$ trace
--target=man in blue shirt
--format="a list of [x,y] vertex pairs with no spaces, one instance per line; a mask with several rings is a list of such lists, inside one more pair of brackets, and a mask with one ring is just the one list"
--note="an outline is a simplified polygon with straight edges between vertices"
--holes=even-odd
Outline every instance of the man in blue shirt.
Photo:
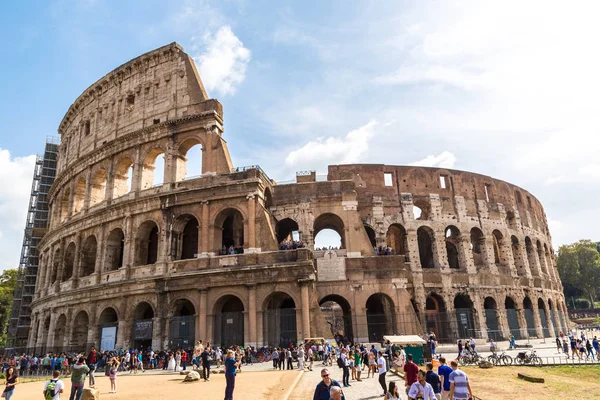
[[438,368],[438,374],[441,381],[442,386],[442,390],[441,394],[443,400],[447,400],[449,395],[450,387],[449,375],[453,372],[452,368],[446,364],[446,360],[443,356],[439,358],[440,365]]
[[232,349],[227,350],[227,354],[225,362],[225,375],[226,381],[225,400],[233,400],[233,393],[235,385],[235,381],[236,373],[237,369],[240,364],[240,361],[236,360]]
[[[333,380],[330,376],[329,370],[325,367],[321,372],[322,381],[317,385],[314,393],[313,400],[330,400],[330,390],[332,386],[340,387],[339,383],[335,380]],[[342,400],[345,400],[343,393],[342,394]]]

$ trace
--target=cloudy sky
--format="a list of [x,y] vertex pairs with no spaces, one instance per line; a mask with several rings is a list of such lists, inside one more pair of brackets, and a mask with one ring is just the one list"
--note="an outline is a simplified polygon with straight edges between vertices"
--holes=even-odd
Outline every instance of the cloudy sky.
[[17,267],[35,154],[41,152],[47,135],[55,135],[59,122],[74,99],[92,83],[117,66],[147,51],[177,40],[193,56],[209,94],[225,104],[225,134],[235,165],[260,164],[273,179],[292,179],[296,170],[314,169],[325,174],[328,164],[353,163],[421,164],[474,171],[512,182],[531,191],[545,205],[555,246],[585,238],[600,240],[600,227],[595,223],[600,213],[599,109],[600,73],[598,2],[510,1],[388,1],[233,1],[122,2],[97,0],[59,1],[2,2],[0,6],[0,33],[4,39],[2,47],[0,109],[3,125],[0,137],[0,269]]

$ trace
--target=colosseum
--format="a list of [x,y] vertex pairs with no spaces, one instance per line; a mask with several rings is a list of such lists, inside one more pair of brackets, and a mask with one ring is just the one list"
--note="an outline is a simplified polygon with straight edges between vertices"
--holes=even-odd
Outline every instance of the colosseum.
[[[219,345],[243,344],[255,346],[284,345],[311,337],[332,337],[335,332],[354,342],[375,342],[385,334],[412,334],[433,331],[443,343],[462,337],[492,338],[552,336],[567,327],[566,307],[543,206],[529,191],[503,181],[475,173],[427,167],[366,164],[329,166],[326,179],[318,179],[314,172],[297,172],[295,182],[278,184],[258,166],[234,167],[225,141],[222,104],[208,97],[192,59],[176,42],[140,56],[120,66],[86,89],[69,109],[57,129],[61,137],[57,175],[50,193],[50,228],[38,248],[40,264],[32,310],[28,347],[37,351],[86,350],[93,345],[105,349],[150,346],[161,349],[192,345],[198,338]],[[340,236],[340,248],[315,249],[315,236],[328,228]],[[283,249],[281,243],[294,238],[299,245]]]

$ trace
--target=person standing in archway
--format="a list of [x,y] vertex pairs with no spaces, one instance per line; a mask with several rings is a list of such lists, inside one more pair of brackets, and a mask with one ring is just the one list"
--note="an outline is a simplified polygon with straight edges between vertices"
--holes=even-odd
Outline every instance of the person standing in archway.
[[225,369],[226,387],[224,400],[233,400],[233,394],[235,386],[235,381],[236,373],[237,369],[241,362],[235,358],[234,351],[230,349],[227,352],[225,363]]

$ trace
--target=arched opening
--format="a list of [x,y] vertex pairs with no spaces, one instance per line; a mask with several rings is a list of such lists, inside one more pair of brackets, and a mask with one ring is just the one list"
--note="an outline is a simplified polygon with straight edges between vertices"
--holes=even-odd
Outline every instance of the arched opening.
[[75,243],[71,242],[67,247],[64,255],[63,264],[63,268],[61,280],[63,282],[68,280],[72,278],[73,274],[74,265],[74,261],[76,249]]
[[508,268],[508,263],[504,248],[505,244],[504,243],[504,238],[502,234],[499,230],[494,230],[492,233],[493,246],[494,252],[494,261],[497,266],[501,267]]
[[434,233],[431,228],[422,226],[418,228],[417,232],[417,236],[419,251],[419,256],[422,268],[435,268],[434,257],[434,252],[433,245],[435,240],[434,237]]
[[522,338],[520,326],[518,317],[517,312],[515,306],[515,302],[513,298],[507,296],[505,300],[505,307],[509,328],[510,333],[517,339],[521,339]]
[[136,237],[136,245],[135,266],[155,264],[157,260],[158,252],[158,246],[159,242],[158,237],[159,233],[158,226],[152,221],[145,221],[138,229],[138,233]]
[[365,224],[364,226],[363,224],[366,233],[369,239],[370,243],[373,248],[377,247],[376,240],[376,234],[372,227],[369,226]]
[[290,344],[296,344],[297,340],[296,315],[296,306],[294,301],[288,294],[281,292],[275,292],[266,299],[263,305],[263,336],[266,341],[266,345],[288,348]]
[[396,313],[393,301],[390,297],[382,293],[375,293],[369,297],[366,303],[366,309],[368,330],[369,340],[372,342],[382,342],[384,335],[392,335],[396,333],[396,326],[395,322],[396,318]]
[[86,239],[83,245],[80,258],[80,275],[82,277],[91,275],[95,272],[95,268],[97,252],[97,241],[94,235],[89,235]]
[[196,258],[199,252],[199,224],[197,219],[189,213],[178,218],[177,228],[174,232],[173,237],[172,248],[174,259],[191,259]]
[[333,337],[339,342],[348,343],[354,343],[352,316],[351,308],[349,303],[343,296],[332,294],[321,299],[319,303],[322,315],[324,315],[327,324]]
[[273,203],[271,190],[267,187],[264,192],[264,207],[268,212],[272,206]]
[[196,139],[192,138],[185,141],[179,146],[178,155],[176,162],[176,181],[179,181],[187,179],[193,179],[201,176],[203,172],[202,163],[202,150],[203,152],[202,144]]
[[64,221],[69,215],[70,190],[69,188],[66,188],[63,193],[63,195],[60,201],[60,221]]
[[83,352],[87,352],[87,337],[90,326],[89,325],[89,319],[88,314],[84,311],[80,311],[76,316],[74,320],[73,325],[72,336],[70,345],[71,351]]
[[450,268],[455,269],[460,269],[459,256],[460,236],[460,232],[457,227],[453,226],[448,226],[445,231],[445,240],[447,257]]
[[533,306],[530,298],[526,296],[523,301],[523,306],[524,314],[527,326],[527,333],[529,337],[536,336],[536,332],[533,311]]
[[521,246],[516,236],[512,235],[511,238],[511,248],[515,266],[519,276],[526,276],[526,270],[523,257],[522,258]]
[[409,262],[408,238],[406,230],[402,225],[398,224],[392,224],[388,229],[386,236],[386,242],[387,246],[392,248],[393,254],[405,256],[405,261]]
[[540,320],[544,337],[550,337],[550,333],[547,316],[544,301],[541,297],[538,300],[538,311],[540,318]]
[[483,233],[480,229],[475,227],[471,229],[470,233],[472,257],[474,262],[475,267],[480,268],[484,266],[485,254],[485,239]]
[[548,247],[545,243],[543,246],[544,248],[545,260],[546,258],[547,271],[551,278],[555,276],[554,268],[552,262],[551,252],[549,251]]
[[146,302],[141,302],[136,307],[133,314],[132,333],[132,341],[134,349],[146,350],[147,348],[152,346],[153,320],[155,314],[151,305]]
[[511,211],[507,211],[506,214],[506,224],[508,228],[513,229],[517,229],[516,218],[515,214]]
[[50,326],[51,318],[49,315],[45,320],[43,326],[42,341],[45,345],[42,346],[42,353],[44,353],[47,348],[50,344],[48,341],[48,339],[50,331]]
[[133,174],[133,159],[126,157],[120,160],[117,164],[114,169],[113,178],[113,198],[117,198],[126,194],[130,192],[131,188],[131,182]]
[[217,227],[215,230],[215,243],[221,255],[232,254],[239,254],[244,252],[244,219],[242,214],[239,210],[232,208],[227,208],[219,213],[215,220],[215,226]]
[[152,187],[162,185],[164,181],[164,151],[160,148],[154,148],[147,153],[143,161],[141,183],[141,190],[148,189]]
[[104,168],[99,168],[94,174],[92,178],[90,189],[90,206],[93,206],[105,200],[106,196],[107,178],[107,170]]
[[342,219],[337,215],[330,213],[325,213],[316,218],[313,226],[314,244],[315,249],[333,248],[344,249],[345,247],[345,228]]
[[55,327],[54,335],[54,339],[53,348],[54,352],[60,352],[64,350],[64,344],[66,336],[66,331],[67,319],[65,315],[61,314],[57,320]]
[[472,337],[476,337],[476,333],[474,321],[473,308],[473,303],[469,296],[465,294],[458,294],[454,299],[454,304],[456,319],[458,337],[463,338]]
[[291,243],[292,247],[295,241],[297,245],[301,243],[299,228],[297,222],[290,218],[285,218],[279,221],[278,221],[275,227],[276,236],[281,250],[289,249]]
[[194,345],[195,333],[195,325],[196,313],[194,305],[188,299],[179,299],[174,304],[173,311],[173,315],[170,321],[170,349],[185,348],[190,348]]
[[214,340],[223,348],[227,348],[235,345],[240,346],[244,346],[244,306],[242,301],[237,297],[233,295],[225,295],[216,302],[215,307]]
[[539,276],[539,271],[537,267],[537,256],[532,243],[531,239],[527,236],[525,238],[525,244],[528,262],[532,275],[537,276]]
[[100,343],[100,350],[103,351],[104,350],[111,351],[115,350],[116,339],[117,335],[118,325],[118,317],[116,312],[112,307],[107,307],[101,313],[98,321],[99,325]]
[[61,254],[60,249],[56,249],[54,255],[52,262],[51,278],[50,280],[51,284],[55,283],[59,277],[58,278],[59,265],[61,257]]
[[538,239],[536,242],[536,246],[539,264],[542,272],[546,274],[548,274],[548,269],[547,271],[546,264],[544,255],[544,251],[540,241]]
[[125,237],[123,231],[119,228],[114,228],[109,234],[107,239],[106,248],[105,262],[104,271],[113,271],[123,267],[124,243]]
[[435,332],[438,341],[447,342],[451,340],[452,333],[448,319],[446,307],[445,303],[442,297],[435,293],[431,293],[426,299],[426,328],[427,332]]
[[498,320],[497,307],[497,303],[493,297],[486,297],[484,300],[484,306],[488,338],[496,340],[499,340],[503,338],[502,332],[500,330]]
[[560,329],[559,325],[557,324],[557,320],[555,315],[556,313],[554,309],[553,308],[553,304],[551,299],[548,299],[548,308],[550,316],[554,329],[554,335],[557,336],[559,335]]
[[73,214],[79,213],[83,209],[85,197],[86,187],[86,180],[84,177],[80,177],[77,181],[74,192],[73,201]]
[[414,219],[423,221],[428,220],[431,212],[431,206],[429,198],[413,198],[413,211]]

